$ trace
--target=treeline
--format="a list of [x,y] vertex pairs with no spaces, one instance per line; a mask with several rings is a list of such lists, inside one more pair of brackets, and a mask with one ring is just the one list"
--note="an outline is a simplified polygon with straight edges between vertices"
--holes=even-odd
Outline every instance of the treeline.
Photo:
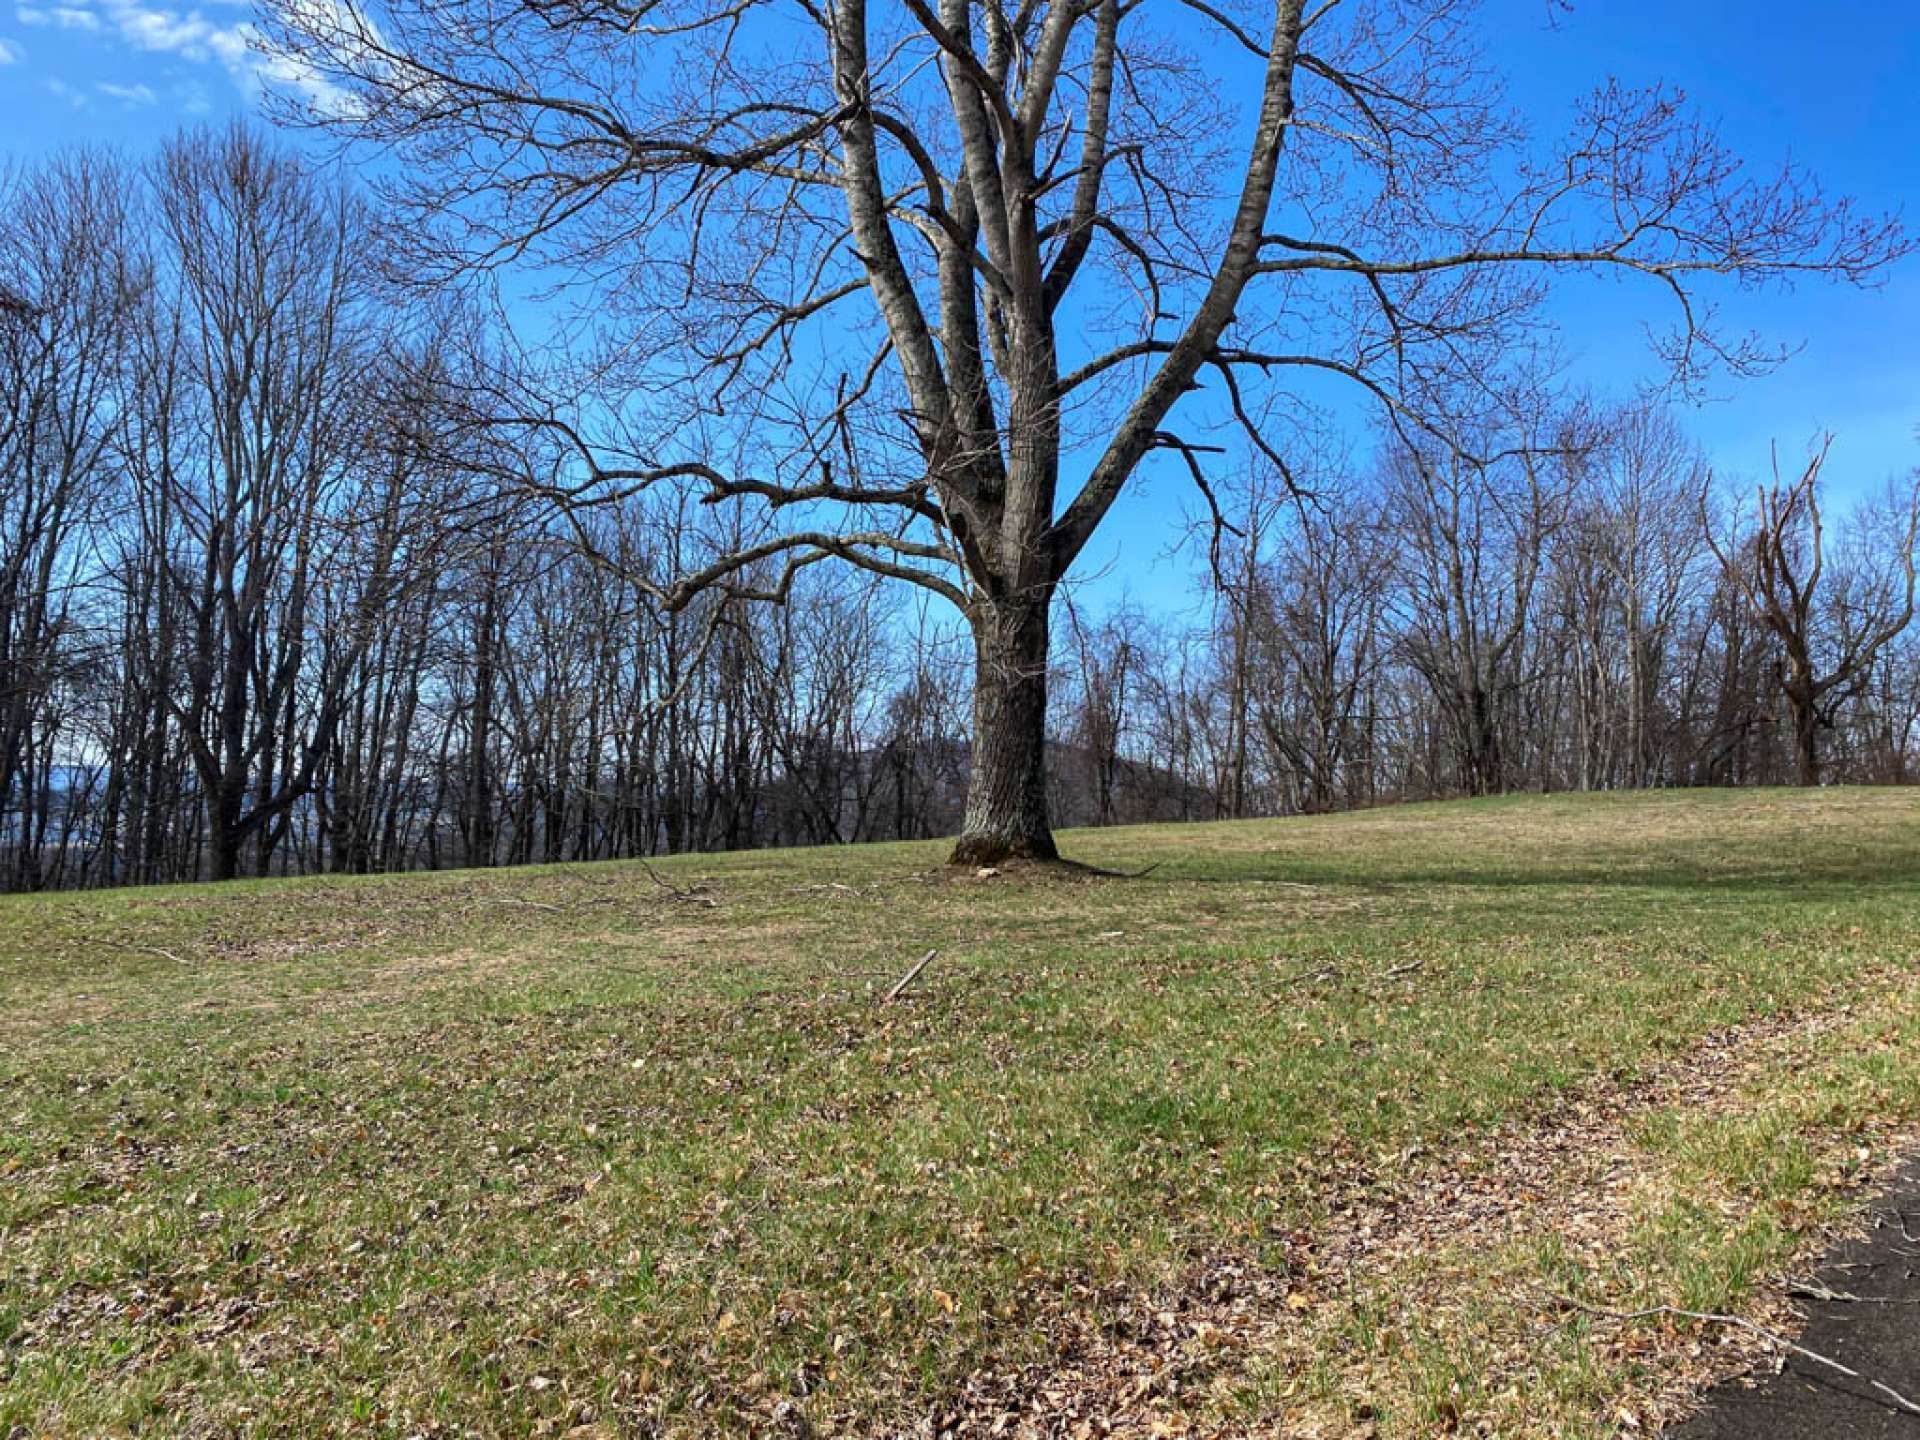
[[[808,566],[779,607],[715,591],[670,611],[653,577],[683,575],[747,542],[724,512],[663,492],[562,512],[532,486],[513,438],[471,422],[490,337],[473,310],[386,283],[379,223],[353,194],[253,132],[183,136],[145,165],[82,151],[5,176],[0,197],[0,885],[24,889],[508,863],[951,834],[965,798],[971,647],[947,618],[922,614],[872,577]],[[1661,411],[1586,417],[1577,445],[1496,460],[1398,438],[1366,466],[1327,465],[1287,486],[1267,474],[1223,491],[1205,604],[1185,615],[1059,605],[1053,698],[1052,813],[1061,824],[1273,814],[1503,790],[1909,779],[1920,712],[1920,652],[1914,643],[1912,491],[1893,491],[1822,527],[1817,464],[1748,496],[1712,493],[1700,459]]]
[[185,135],[142,166],[83,151],[5,177],[0,215],[0,874],[10,890],[145,883],[231,876],[492,864],[937,833],[950,824],[966,775],[950,702],[966,688],[944,645],[911,633],[867,585],[811,570],[783,610],[714,595],[667,614],[646,579],[686,571],[739,540],[705,506],[636,499],[564,521],[471,417],[489,340],[473,312],[384,283],[380,229],[355,196],[255,132]]
[[[1920,634],[1914,628],[1916,509],[1911,479],[1854,500],[1838,527],[1821,516],[1824,455],[1754,488],[1713,485],[1703,459],[1664,410],[1637,407],[1582,419],[1577,449],[1482,463],[1399,445],[1361,483],[1331,483],[1306,496],[1254,485],[1237,538],[1214,570],[1218,616],[1195,693],[1193,749],[1209,758],[1200,772],[1227,814],[1315,812],[1405,799],[1531,791],[1838,782],[1908,783],[1920,758]],[[1116,729],[1115,682],[1101,675],[1078,691],[1102,715],[1084,734]],[[1087,653],[1117,654],[1114,638],[1101,637]]]

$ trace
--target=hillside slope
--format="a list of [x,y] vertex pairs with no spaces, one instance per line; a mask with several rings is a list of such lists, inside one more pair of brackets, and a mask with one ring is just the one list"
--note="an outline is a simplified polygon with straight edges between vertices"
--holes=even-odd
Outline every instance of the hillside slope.
[[[1601,1435],[1648,1427],[1749,1352],[1732,1334],[1612,1323],[1576,1308],[1668,1303],[1780,1318],[1778,1281],[1920,1129],[1920,800],[1910,792],[1826,791],[1523,798],[1282,821],[1067,834],[1076,858],[1153,872],[1132,881],[945,874],[936,844],[688,857],[665,863],[130,891],[0,901],[0,1436],[955,1434]],[[929,948],[940,953],[898,1001],[883,994]]]

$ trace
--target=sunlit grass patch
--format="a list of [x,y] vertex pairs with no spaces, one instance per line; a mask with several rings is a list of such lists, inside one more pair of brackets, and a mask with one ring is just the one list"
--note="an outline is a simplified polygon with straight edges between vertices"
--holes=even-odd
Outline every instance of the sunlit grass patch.
[[[1524,798],[1301,820],[1070,835],[1069,852],[1118,869],[1163,864],[1139,881],[944,877],[931,845],[680,858],[647,872],[625,865],[30,898],[0,905],[0,1434],[708,1434],[884,1431],[938,1414],[1010,1434],[1057,1389],[1121,1427],[1225,1422],[1317,1433],[1602,1435],[1670,1400],[1689,1346],[1552,1314],[1545,1297],[1746,1305],[1880,1168],[1920,1096],[1914,997],[1920,806],[1898,791]],[[881,997],[927,948],[940,954],[896,1003]]]

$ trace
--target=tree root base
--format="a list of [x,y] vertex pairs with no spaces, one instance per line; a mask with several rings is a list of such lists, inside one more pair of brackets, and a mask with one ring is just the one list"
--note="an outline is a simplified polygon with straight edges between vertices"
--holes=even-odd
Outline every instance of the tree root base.
[[944,868],[946,875],[955,880],[971,879],[989,870],[996,876],[1004,875],[1035,879],[1139,879],[1158,869],[1161,862],[1156,862],[1136,871],[1121,871],[1094,865],[1054,854],[1046,857],[1015,855],[989,862],[960,858],[958,850]]
[[956,843],[947,863],[951,866],[976,868],[999,867],[1020,864],[1063,864],[1051,837],[1047,836],[1010,841],[986,836],[962,836]]

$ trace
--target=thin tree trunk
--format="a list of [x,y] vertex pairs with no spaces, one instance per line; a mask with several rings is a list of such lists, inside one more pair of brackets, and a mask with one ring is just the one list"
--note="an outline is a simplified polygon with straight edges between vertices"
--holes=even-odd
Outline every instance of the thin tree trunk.
[[1795,735],[1796,782],[1800,787],[1813,787],[1819,785],[1819,763],[1817,749],[1817,718],[1813,701],[1790,695]]

